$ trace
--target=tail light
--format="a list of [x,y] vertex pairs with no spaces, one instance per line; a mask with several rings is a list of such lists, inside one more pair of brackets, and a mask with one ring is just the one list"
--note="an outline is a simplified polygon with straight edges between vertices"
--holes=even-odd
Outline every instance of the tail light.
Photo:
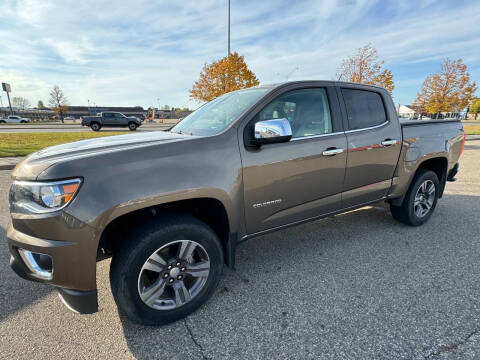
[[460,151],[460,155],[462,154],[464,149],[466,137],[466,135],[465,131],[463,131],[463,135],[462,140]]

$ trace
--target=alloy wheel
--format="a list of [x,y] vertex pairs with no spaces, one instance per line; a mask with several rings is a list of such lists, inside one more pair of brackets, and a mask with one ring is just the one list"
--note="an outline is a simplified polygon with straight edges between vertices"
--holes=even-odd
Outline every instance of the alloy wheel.
[[210,270],[210,262],[208,254],[200,244],[194,241],[188,240],[178,240],[169,243],[156,250],[145,262],[140,271],[138,278],[138,292],[141,299],[147,306],[157,310],[171,310],[184,305],[192,300],[202,290],[206,283]]
[[422,218],[426,216],[430,211],[434,203],[435,199],[435,184],[430,180],[425,180],[419,187],[415,195],[414,204],[414,213],[418,218]]

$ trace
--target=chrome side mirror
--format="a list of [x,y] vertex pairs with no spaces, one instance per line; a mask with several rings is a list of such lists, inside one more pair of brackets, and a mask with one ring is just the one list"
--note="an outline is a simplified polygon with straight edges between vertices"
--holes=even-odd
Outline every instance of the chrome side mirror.
[[290,140],[292,136],[292,132],[291,127],[289,121],[285,118],[280,119],[276,119],[261,121],[255,123],[254,133],[254,137],[253,142],[258,145],[263,144],[275,143],[286,142]]

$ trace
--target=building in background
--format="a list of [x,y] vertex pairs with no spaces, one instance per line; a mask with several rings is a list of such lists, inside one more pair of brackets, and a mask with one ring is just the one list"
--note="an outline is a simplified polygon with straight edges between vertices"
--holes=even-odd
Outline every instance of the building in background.
[[414,118],[416,113],[415,112],[412,108],[411,105],[403,105],[399,104],[397,108],[397,112],[400,117],[405,118],[412,119]]
[[[95,115],[101,112],[106,111],[120,112],[127,116],[133,116],[144,119],[148,111],[139,106],[135,107],[114,107],[106,106],[102,107],[74,106],[67,106],[68,109],[64,117],[78,119],[82,116],[88,116]],[[23,117],[29,118],[32,120],[48,120],[53,119],[57,116],[54,111],[48,108],[40,109],[35,108],[23,110],[14,109],[14,113]],[[0,108],[0,117],[10,113],[8,108]]]

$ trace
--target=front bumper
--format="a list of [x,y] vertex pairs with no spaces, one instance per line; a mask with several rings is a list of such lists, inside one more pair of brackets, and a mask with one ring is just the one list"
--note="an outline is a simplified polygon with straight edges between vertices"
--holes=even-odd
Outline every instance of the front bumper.
[[[10,266],[15,273],[25,279],[53,285],[59,290],[60,298],[70,309],[79,313],[92,313],[97,311],[96,269],[96,244],[93,240],[93,230],[87,226],[75,229],[70,229],[70,236],[73,241],[48,240],[27,234],[34,226],[31,222],[27,228],[24,221],[20,222],[13,220],[22,231],[17,230],[12,224],[7,231],[7,239],[11,255]],[[32,271],[32,266],[26,265],[27,260],[20,255],[19,249],[27,250],[35,253],[48,255],[51,259],[52,266],[52,273],[50,278],[43,278]],[[54,229],[48,226],[49,220],[56,222],[55,232],[63,232],[57,218],[41,220],[45,229]],[[50,238],[57,238],[54,233],[50,233]]]
[[[61,300],[68,309],[80,314],[90,314],[98,311],[97,290],[85,291],[56,287],[58,291]],[[27,280],[36,281],[42,281],[39,279],[34,277],[25,270],[25,265],[12,255],[10,259],[10,266],[17,275]]]

